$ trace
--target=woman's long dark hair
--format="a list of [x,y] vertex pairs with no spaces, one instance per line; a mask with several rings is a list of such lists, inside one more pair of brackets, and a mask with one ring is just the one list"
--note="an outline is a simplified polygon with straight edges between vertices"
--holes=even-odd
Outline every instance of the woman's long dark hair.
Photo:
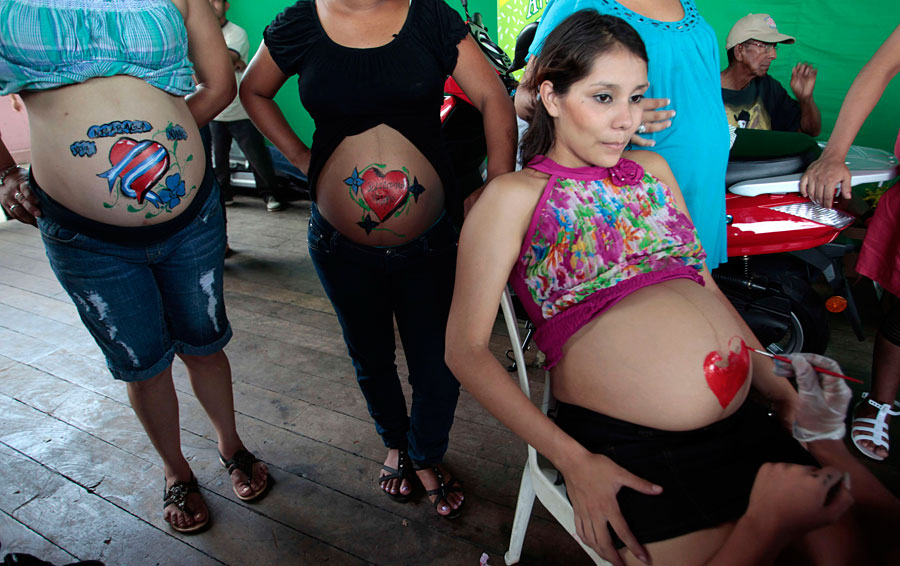
[[[531,77],[522,84],[537,94],[543,81],[551,81],[555,94],[566,95],[573,84],[581,80],[589,74],[597,57],[618,48],[622,48],[647,62],[646,48],[638,33],[626,21],[613,16],[601,15],[591,8],[574,13],[561,22],[547,37],[539,55],[532,63]],[[542,101],[536,99],[529,118],[530,126],[523,138],[521,146],[523,164],[527,164],[534,156],[548,153],[555,140],[554,120],[548,113]]]

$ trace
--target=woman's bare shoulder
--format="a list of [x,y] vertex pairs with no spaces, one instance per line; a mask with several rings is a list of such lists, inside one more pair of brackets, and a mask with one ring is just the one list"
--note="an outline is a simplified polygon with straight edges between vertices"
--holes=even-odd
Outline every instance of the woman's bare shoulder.
[[656,152],[644,150],[631,150],[623,153],[622,157],[629,159],[641,165],[645,171],[670,186],[674,180],[674,176],[665,158]]
[[[515,226],[526,227],[531,217],[548,179],[548,175],[529,169],[503,174],[493,179],[487,186],[470,214],[479,222],[483,221],[493,225],[503,224],[509,227]],[[520,231],[524,233],[524,228]]]
[[496,193],[498,197],[522,199],[527,200],[531,198],[537,198],[543,190],[547,183],[549,175],[527,168],[522,170],[504,174],[497,177],[488,184],[485,190],[485,194],[492,193]]

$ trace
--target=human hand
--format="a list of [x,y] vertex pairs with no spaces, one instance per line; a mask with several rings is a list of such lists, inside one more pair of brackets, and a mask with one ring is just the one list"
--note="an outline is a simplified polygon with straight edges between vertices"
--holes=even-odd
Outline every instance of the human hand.
[[644,138],[637,134],[655,133],[671,127],[671,120],[675,115],[675,110],[658,110],[661,108],[670,104],[670,100],[666,98],[642,98],[641,105],[643,110],[641,120],[641,126],[643,126],[643,131],[639,131],[632,135],[631,142],[633,145],[643,147],[652,147],[657,143],[653,140]]
[[616,497],[621,488],[626,487],[647,495],[657,495],[662,492],[662,488],[627,471],[605,456],[587,453],[587,455],[562,472],[566,480],[567,493],[572,504],[575,516],[576,533],[581,541],[595,551],[603,558],[616,566],[624,566],[622,559],[612,542],[608,528],[609,524],[633,555],[643,562],[649,563],[649,556],[645,548],[639,543],[630,530],[621,513]]
[[765,463],[759,469],[751,491],[748,508],[742,520],[752,525],[762,533],[758,543],[773,546],[778,542],[785,543],[805,533],[835,522],[849,509],[853,502],[849,482],[849,475],[831,467],[820,468],[783,463]]
[[27,174],[23,168],[11,170],[4,178],[3,183],[0,187],[0,204],[6,210],[10,217],[27,224],[37,226],[36,218],[41,216],[38,198],[31,192]]
[[790,84],[792,90],[797,100],[802,102],[812,98],[816,80],[817,70],[810,63],[802,62],[794,66],[792,73]]
[[801,442],[808,442],[825,439],[842,439],[846,431],[845,421],[847,408],[852,396],[851,390],[841,378],[816,372],[813,365],[841,374],[840,366],[832,359],[816,354],[792,354],[790,366],[781,361],[776,362],[776,373],[785,377],[796,376],[798,387],[798,396],[797,415],[793,428],[794,437]]
[[233,61],[233,67],[236,72],[243,72],[247,67],[247,63],[245,62],[241,59],[238,59]]
[[843,158],[831,158],[823,154],[820,158],[813,162],[802,176],[799,185],[800,193],[820,205],[830,208],[836,195],[836,187],[840,185],[840,195],[846,199],[851,198],[851,174]]

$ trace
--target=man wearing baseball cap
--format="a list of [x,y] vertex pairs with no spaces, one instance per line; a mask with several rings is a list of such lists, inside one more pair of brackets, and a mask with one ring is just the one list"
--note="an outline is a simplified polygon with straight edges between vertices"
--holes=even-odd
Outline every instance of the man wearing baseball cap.
[[777,56],[777,45],[794,43],[796,38],[779,32],[771,16],[762,13],[748,15],[740,19],[731,29],[726,40],[728,66],[720,73],[723,99],[729,123],[739,128],[761,129],[783,131],[799,131],[812,136],[819,135],[821,128],[821,115],[813,99],[817,70],[808,63],[799,63],[793,68],[790,85],[796,100],[789,95],[782,85],[768,74],[770,64]]

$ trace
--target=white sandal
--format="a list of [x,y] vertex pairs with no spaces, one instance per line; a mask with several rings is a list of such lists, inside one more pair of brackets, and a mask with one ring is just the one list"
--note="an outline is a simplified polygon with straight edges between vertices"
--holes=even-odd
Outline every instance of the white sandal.
[[853,418],[851,425],[851,439],[859,451],[873,460],[880,461],[885,459],[875,452],[866,448],[860,444],[860,441],[870,441],[878,447],[882,447],[886,450],[890,449],[888,426],[885,421],[887,416],[900,416],[900,410],[892,410],[893,406],[900,409],[900,402],[894,401],[893,405],[886,403],[882,404],[868,398],[869,393],[863,393],[862,397],[864,401],[878,409],[877,418]]

